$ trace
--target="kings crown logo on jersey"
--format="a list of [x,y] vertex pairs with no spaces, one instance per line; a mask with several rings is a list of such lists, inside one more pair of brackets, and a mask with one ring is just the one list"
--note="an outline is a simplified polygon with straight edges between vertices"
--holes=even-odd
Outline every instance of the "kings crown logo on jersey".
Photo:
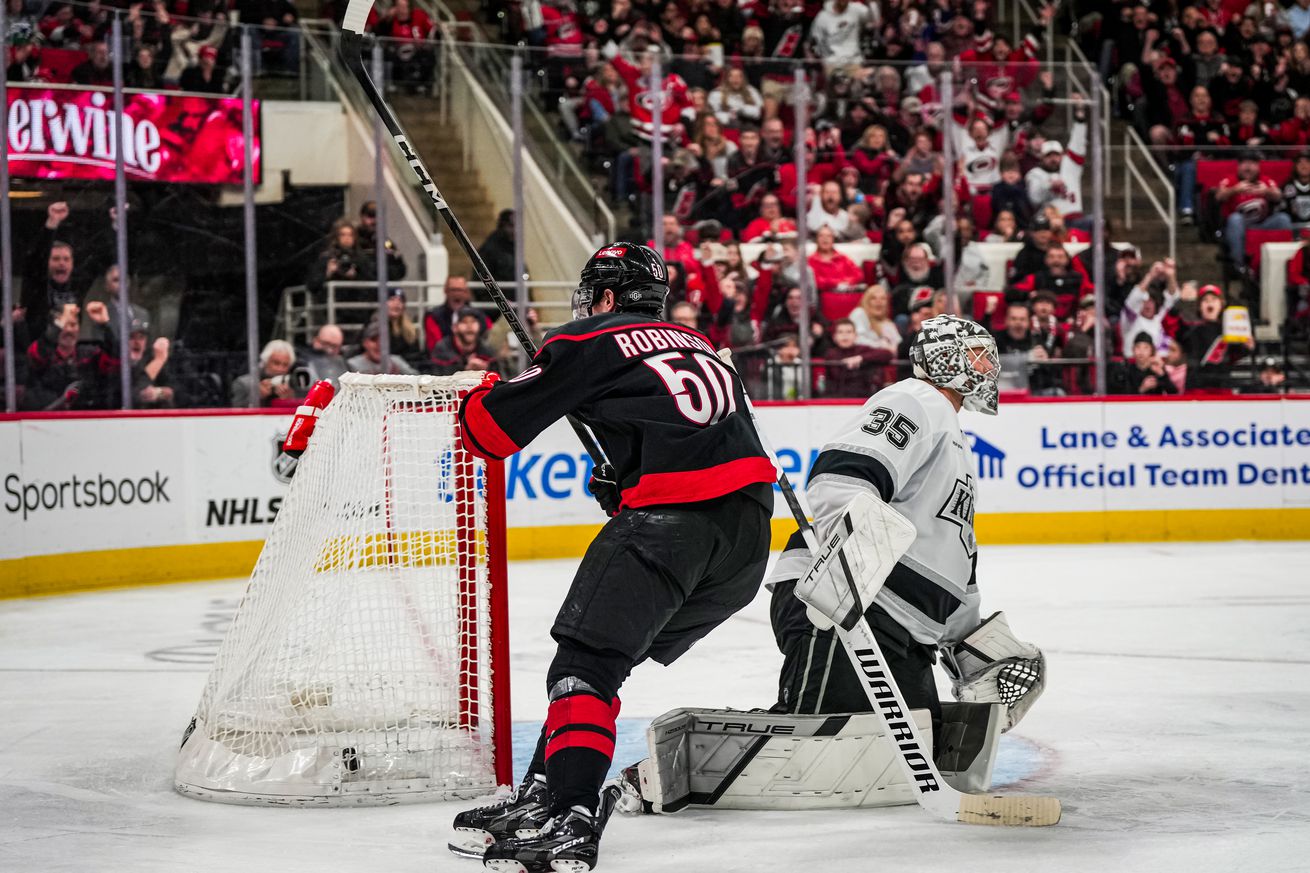
[[960,540],[968,556],[972,558],[978,549],[974,529],[975,495],[973,478],[970,474],[965,480],[957,479],[947,499],[937,514],[938,518],[956,525],[960,530]]

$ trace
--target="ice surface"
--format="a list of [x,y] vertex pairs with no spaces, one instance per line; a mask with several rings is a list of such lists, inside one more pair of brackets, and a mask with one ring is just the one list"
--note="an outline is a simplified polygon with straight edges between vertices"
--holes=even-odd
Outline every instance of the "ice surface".
[[[1049,689],[1021,726],[1003,740],[999,789],[1056,794],[1064,801],[1064,821],[1050,830],[1008,830],[936,823],[914,807],[821,813],[687,812],[668,817],[616,818],[606,834],[600,863],[603,871],[977,871],[1277,872],[1310,870],[1310,589],[1310,543],[984,548],[978,572],[986,610],[1005,608],[1017,633],[1046,649],[1050,668]],[[170,788],[173,756],[243,582],[229,581],[0,602],[0,871],[240,871],[244,872],[479,871],[444,850],[454,803],[367,809],[265,809],[208,804],[176,795]],[[763,596],[670,668],[642,664],[623,691],[627,748],[638,747],[642,721],[678,705],[747,707],[772,702],[778,664]],[[544,710],[544,672],[553,649],[546,629],[568,583],[572,561],[515,564],[511,569],[513,701],[519,736],[530,737]]]

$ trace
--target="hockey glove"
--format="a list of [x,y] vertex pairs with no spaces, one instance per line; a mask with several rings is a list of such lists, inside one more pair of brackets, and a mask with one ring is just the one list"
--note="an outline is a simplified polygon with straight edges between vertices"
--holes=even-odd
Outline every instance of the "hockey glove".
[[335,391],[330,381],[322,380],[312,386],[304,401],[297,409],[283,444],[283,453],[293,458],[299,458],[307,448],[318,418],[334,397]]
[[606,462],[594,468],[587,485],[588,489],[607,516],[612,517],[619,515],[621,497],[614,468]]
[[1017,640],[1010,629],[1004,612],[996,612],[961,642],[941,648],[943,666],[951,676],[954,695],[959,702],[1000,703],[1006,706],[1006,719],[1002,730],[1007,731],[1017,724],[1044,690],[1046,671],[1044,655],[1036,646]]

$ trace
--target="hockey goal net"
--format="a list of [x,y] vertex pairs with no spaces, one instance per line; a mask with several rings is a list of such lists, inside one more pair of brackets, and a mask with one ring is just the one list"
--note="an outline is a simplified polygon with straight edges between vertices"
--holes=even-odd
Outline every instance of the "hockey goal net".
[[503,476],[500,464],[487,464],[466,453],[458,437],[457,411],[460,395],[478,383],[480,374],[405,377],[346,374],[337,395],[319,420],[212,669],[196,713],[185,733],[175,771],[175,788],[185,794],[224,802],[315,805],[389,803],[481,795],[510,780]]

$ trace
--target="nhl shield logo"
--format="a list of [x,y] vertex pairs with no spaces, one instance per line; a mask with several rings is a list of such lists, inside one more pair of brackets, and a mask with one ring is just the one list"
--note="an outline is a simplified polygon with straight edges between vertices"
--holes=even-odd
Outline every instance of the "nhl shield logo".
[[967,556],[971,558],[977,553],[977,546],[974,527],[975,495],[973,477],[969,475],[963,480],[957,479],[947,499],[937,514],[938,518],[955,525],[960,529],[959,537]]
[[294,476],[299,459],[284,456],[283,451],[284,434],[276,434],[272,439],[273,453],[271,464],[271,470],[275,479],[284,484],[289,484]]

